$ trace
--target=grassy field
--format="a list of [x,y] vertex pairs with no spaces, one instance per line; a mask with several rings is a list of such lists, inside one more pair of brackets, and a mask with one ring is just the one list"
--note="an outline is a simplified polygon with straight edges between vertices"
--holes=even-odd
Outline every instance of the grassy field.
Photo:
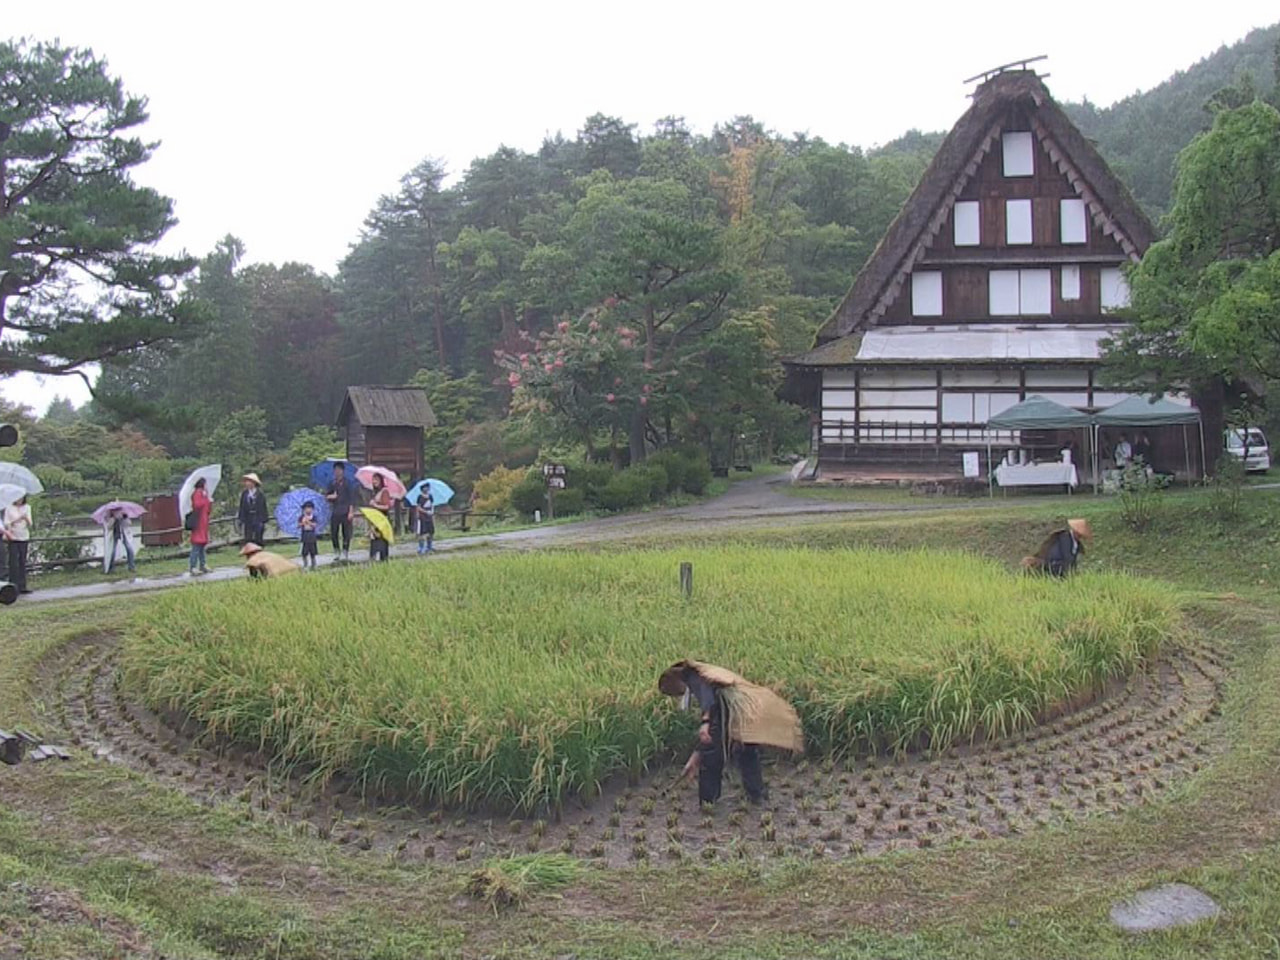
[[[472,868],[361,851],[266,823],[234,798],[202,800],[135,769],[78,756],[72,764],[0,767],[0,955],[51,958],[111,957],[522,958],[844,958],[848,960],[1061,960],[1172,960],[1277,956],[1280,904],[1280,591],[1280,497],[1259,491],[1240,518],[1217,519],[1203,497],[1175,500],[1146,532],[1129,531],[1110,503],[1081,502],[1099,534],[1086,566],[1161,578],[1178,591],[1193,630],[1214,646],[1231,669],[1221,701],[1228,748],[1198,774],[1147,805],[1011,837],[861,859],[780,859],[565,871],[561,861],[538,857],[510,864],[527,889],[519,906],[500,909],[469,896]],[[968,546],[1009,569],[1063,509],[1029,502],[989,510],[727,526],[686,535],[681,545],[918,548]],[[4,657],[0,659],[0,719],[59,734],[44,675],[86,639],[127,631],[140,597],[104,602],[6,608]],[[1170,880],[1194,884],[1223,906],[1218,921],[1136,938],[1113,929],[1106,914],[1113,901]],[[230,586],[208,585],[208,591],[231,595]]]
[[[153,706],[181,709],[237,740],[271,744],[284,761],[313,764],[321,774],[352,773],[371,786],[461,805],[493,804],[524,809],[595,793],[611,775],[640,770],[688,742],[690,723],[656,693],[655,678],[666,665],[687,656],[724,664],[777,688],[798,705],[810,746],[824,752],[948,745],[979,730],[1000,735],[1142,663],[1178,627],[1171,591],[1117,574],[1087,575],[1064,582],[1015,576],[990,561],[956,552],[705,549],[592,556],[569,553],[471,558],[428,569],[411,565],[173,595],[147,606],[126,652],[129,680]],[[675,578],[680,560],[692,560],[699,588],[691,601],[680,599]]]

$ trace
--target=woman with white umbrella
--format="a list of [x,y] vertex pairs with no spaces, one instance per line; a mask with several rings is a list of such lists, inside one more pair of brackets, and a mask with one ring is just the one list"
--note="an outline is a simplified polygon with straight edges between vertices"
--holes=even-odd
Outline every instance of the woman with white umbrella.
[[31,510],[25,495],[15,503],[4,509],[4,536],[7,546],[9,578],[20,594],[32,593],[27,584],[27,562],[32,520]]

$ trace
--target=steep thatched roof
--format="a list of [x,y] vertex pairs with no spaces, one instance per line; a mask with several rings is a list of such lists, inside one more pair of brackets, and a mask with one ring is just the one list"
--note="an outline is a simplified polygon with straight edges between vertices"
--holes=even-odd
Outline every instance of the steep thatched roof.
[[1112,236],[1130,258],[1139,259],[1155,238],[1155,229],[1122,183],[1113,174],[1092,143],[1083,136],[1052,98],[1034,71],[1011,71],[997,75],[976,89],[971,106],[948,134],[921,180],[854,281],[849,292],[817,335],[819,344],[874,325],[907,281],[911,268],[946,221],[956,199],[993,145],[998,145],[1002,129],[1015,113],[1029,119],[1032,130],[1051,159],[1084,200],[1094,221],[1106,235]]
[[425,390],[413,387],[367,386],[350,386],[347,392],[337,419],[338,426],[346,426],[354,413],[356,421],[365,426],[393,426],[431,428],[438,424]]

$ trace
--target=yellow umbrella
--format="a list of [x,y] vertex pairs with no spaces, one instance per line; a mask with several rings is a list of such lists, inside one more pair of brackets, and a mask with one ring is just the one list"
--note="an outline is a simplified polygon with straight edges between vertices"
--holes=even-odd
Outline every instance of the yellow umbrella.
[[373,508],[363,507],[359,510],[372,528],[389,544],[395,543],[391,524],[387,517],[380,511]]

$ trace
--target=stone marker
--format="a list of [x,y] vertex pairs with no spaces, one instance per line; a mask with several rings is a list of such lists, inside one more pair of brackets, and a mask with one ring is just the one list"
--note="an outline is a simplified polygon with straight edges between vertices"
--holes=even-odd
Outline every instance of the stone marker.
[[1130,900],[1115,904],[1110,911],[1111,921],[1127,932],[1140,933],[1191,924],[1220,915],[1221,909],[1210,897],[1193,887],[1183,884],[1170,884],[1140,892]]

